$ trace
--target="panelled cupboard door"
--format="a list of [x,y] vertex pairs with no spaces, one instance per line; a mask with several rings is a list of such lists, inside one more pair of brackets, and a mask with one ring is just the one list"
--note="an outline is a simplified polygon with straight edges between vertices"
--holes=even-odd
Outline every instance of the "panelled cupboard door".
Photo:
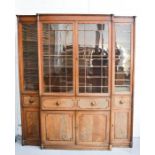
[[76,128],[77,128],[76,132],[76,136],[77,144],[82,145],[100,146],[104,146],[108,145],[109,141],[109,112],[105,111],[78,111],[76,115]]
[[25,108],[23,110],[23,124],[22,122],[23,126],[23,144],[39,144],[40,135],[39,132],[40,134],[39,129],[39,109],[35,109]]
[[126,145],[128,145],[130,143],[131,135],[131,110],[114,110],[112,113],[112,141],[113,145],[115,145],[120,144],[121,146]]
[[42,116],[41,121],[42,125],[42,145],[44,146],[55,145],[59,144],[60,145],[74,144],[75,143],[75,139],[74,132],[75,134],[74,127],[75,129],[74,120],[75,116],[74,112],[70,111],[44,111],[43,113],[42,111]]

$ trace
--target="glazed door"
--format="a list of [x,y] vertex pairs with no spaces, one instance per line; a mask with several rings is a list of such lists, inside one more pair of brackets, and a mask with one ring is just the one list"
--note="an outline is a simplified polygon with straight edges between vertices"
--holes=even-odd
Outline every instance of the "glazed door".
[[131,23],[115,23],[114,26],[114,41],[115,39],[114,45],[115,49],[115,53],[114,69],[114,86],[113,90],[115,94],[126,93],[131,93],[132,91],[132,84],[133,66],[133,24]]
[[59,23],[61,22],[55,23],[56,22],[51,23],[47,23],[41,22],[40,25],[41,35],[41,55],[42,59],[40,63],[41,63],[42,67],[41,74],[42,74],[41,87],[41,91],[43,94],[58,95],[73,95],[75,90],[74,81],[74,71],[75,73],[74,64],[74,57],[73,38],[73,33],[74,29],[73,28],[74,24],[71,22],[69,23],[65,22]]
[[82,96],[87,95],[105,95],[109,93],[110,77],[110,53],[111,55],[110,48],[110,23],[106,23],[92,22],[84,23],[82,22],[78,24],[78,51],[77,55],[78,59],[77,69],[78,69],[77,89],[77,93]]
[[20,73],[21,91],[24,92],[38,92],[39,88],[38,75],[38,48],[37,29],[37,23],[32,21],[30,22],[25,22],[19,23],[19,62]]
[[74,122],[75,116],[74,112],[70,111],[45,111],[43,112],[42,113],[41,123],[42,131],[42,145],[48,146],[49,145],[54,145],[58,144],[63,145],[74,144],[75,142],[75,127]]
[[41,83],[41,94],[66,95],[74,95],[75,93],[81,95],[105,95],[109,94],[110,80],[110,75],[111,39],[110,40],[111,31],[110,30],[111,26],[109,22],[102,23],[94,21],[94,22],[83,23],[69,22],[57,22],[59,23],[51,22],[53,23],[40,22],[40,40],[41,44],[40,51],[41,58],[40,63],[42,67],[41,72],[42,76]]
[[76,129],[77,127],[76,134],[76,138],[77,144],[81,145],[102,146],[107,146],[109,142],[109,112],[107,111],[78,111],[76,115]]

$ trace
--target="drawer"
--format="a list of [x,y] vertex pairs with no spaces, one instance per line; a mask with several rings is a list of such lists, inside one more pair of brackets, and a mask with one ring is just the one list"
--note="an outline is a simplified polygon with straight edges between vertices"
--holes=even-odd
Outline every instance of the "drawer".
[[129,96],[115,96],[113,99],[113,108],[117,108],[115,109],[120,108],[126,108],[124,109],[128,108],[131,108],[131,97]]
[[78,107],[84,109],[88,109],[86,108],[91,109],[107,109],[111,106],[109,106],[110,102],[109,103],[109,98],[89,98],[91,99],[85,98],[79,98],[78,101]]
[[42,98],[42,109],[50,110],[50,109],[54,110],[55,109],[59,109],[63,108],[62,109],[66,108],[70,108],[69,109],[74,107],[75,103],[75,99],[73,98],[49,98],[45,97],[47,98]]
[[27,96],[23,96],[23,106],[25,107],[29,106],[33,106],[38,107],[39,105],[39,97],[37,96],[25,95]]

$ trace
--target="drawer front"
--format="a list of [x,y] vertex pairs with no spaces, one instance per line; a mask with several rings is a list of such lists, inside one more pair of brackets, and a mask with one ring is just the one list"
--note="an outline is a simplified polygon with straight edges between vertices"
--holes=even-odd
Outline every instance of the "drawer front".
[[109,103],[109,98],[93,98],[95,99],[91,98],[89,99],[79,98],[78,101],[78,107],[83,109],[87,108],[85,109],[89,108],[87,109],[107,109],[111,106],[109,106],[110,101]]
[[69,108],[69,109],[74,107],[75,103],[75,99],[73,98],[61,98],[63,99],[59,98],[42,98],[42,109],[50,110],[51,109],[60,109]]
[[23,106],[26,107],[31,106],[38,107],[39,105],[39,97],[37,96],[32,96],[28,95],[30,96],[26,95],[28,96],[23,96]]
[[115,96],[113,99],[113,108],[117,108],[115,109],[119,108],[123,108],[128,109],[126,108],[131,108],[131,97],[129,96]]

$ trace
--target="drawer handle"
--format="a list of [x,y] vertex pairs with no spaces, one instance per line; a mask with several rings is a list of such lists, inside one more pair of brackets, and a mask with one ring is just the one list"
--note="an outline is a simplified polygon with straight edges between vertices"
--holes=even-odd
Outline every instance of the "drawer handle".
[[118,103],[122,104],[124,103],[120,100],[120,102]]
[[95,106],[97,104],[95,102],[91,102],[91,106]]
[[29,100],[29,104],[30,102],[31,104],[35,102],[34,101],[33,98],[30,98]]
[[58,107],[60,104],[60,102],[57,101],[56,104]]

